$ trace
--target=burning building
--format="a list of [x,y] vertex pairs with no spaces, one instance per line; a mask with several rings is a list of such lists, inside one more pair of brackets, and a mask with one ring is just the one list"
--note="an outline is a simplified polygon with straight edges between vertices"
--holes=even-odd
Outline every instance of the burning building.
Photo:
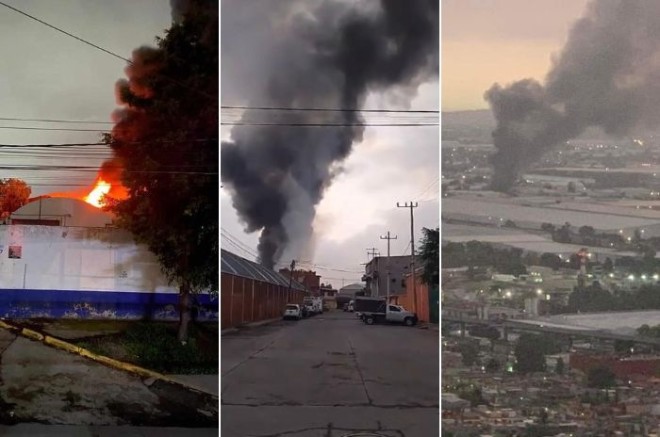
[[[0,227],[0,317],[91,318],[153,319],[178,320],[178,286],[170,283],[162,273],[157,259],[146,247],[136,244],[130,233],[112,226],[113,215],[78,198],[42,197],[34,200],[16,211],[9,217],[9,224]],[[196,298],[198,320],[218,320],[218,301],[207,294],[199,294]]]

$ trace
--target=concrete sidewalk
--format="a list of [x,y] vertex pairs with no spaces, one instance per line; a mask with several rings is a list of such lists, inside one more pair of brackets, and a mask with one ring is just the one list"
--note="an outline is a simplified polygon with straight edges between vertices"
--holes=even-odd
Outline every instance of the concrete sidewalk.
[[114,437],[118,436],[129,437],[217,437],[219,434],[219,428],[193,428],[145,427],[123,426],[80,426],[58,425],[26,424],[19,424],[12,426],[0,426],[0,437]]

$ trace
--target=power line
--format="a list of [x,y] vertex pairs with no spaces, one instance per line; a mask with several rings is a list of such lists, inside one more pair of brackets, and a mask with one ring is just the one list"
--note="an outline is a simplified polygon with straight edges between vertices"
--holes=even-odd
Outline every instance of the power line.
[[[111,144],[101,142],[91,143],[69,143],[47,144],[0,144],[0,148],[57,148],[80,147],[104,146],[107,150],[111,150]],[[170,143],[193,142],[209,142],[218,141],[218,138],[197,138],[195,139],[175,139],[177,140],[157,139],[140,141],[124,142],[120,144],[133,145],[145,145],[157,143]]]
[[439,123],[401,123],[397,124],[387,123],[271,123],[263,122],[265,123],[257,122],[256,123],[250,122],[221,122],[221,125],[234,126],[269,126],[292,127],[365,127],[369,126],[378,127],[402,127],[439,126]]
[[104,52],[114,57],[132,64],[132,61],[119,55],[115,53],[83,39],[66,31],[61,29],[42,20],[25,12],[18,9],[12,6],[0,1],[0,5],[12,10],[44,25],[59,32],[64,34],[81,42]]
[[354,112],[377,113],[428,113],[439,114],[440,111],[436,110],[402,110],[380,109],[365,109],[331,108],[302,108],[280,107],[252,106],[222,105],[221,109],[234,109],[253,110],[276,111],[297,111],[320,112]]
[[360,271],[356,270],[352,270],[342,269],[324,266],[315,264],[310,262],[302,261],[298,261],[298,263],[313,268],[324,270],[352,273],[363,273]]
[[437,177],[429,184],[426,187],[421,193],[416,196],[415,195],[416,200],[420,201],[421,198],[439,182],[439,176],[435,176]]
[[233,241],[236,245],[242,246],[242,250],[247,253],[248,253],[258,259],[259,257],[256,253],[252,251],[252,249],[238,238],[225,229],[221,227],[221,235],[224,234],[223,236],[229,241]]
[[108,129],[92,129],[70,128],[56,128],[36,127],[14,126],[0,126],[0,129],[21,130],[28,130],[51,131],[56,131],[79,132],[108,132]]
[[[88,172],[99,172],[99,166],[77,166],[55,165],[7,165],[5,166],[0,166],[0,170],[33,171],[65,171]],[[190,171],[168,170],[129,170],[124,168],[120,171],[128,173],[147,174],[163,174],[196,175],[210,175],[208,176],[218,175],[218,172],[206,171]]]
[[[0,1],[0,6],[3,6],[13,11],[40,23],[56,31],[66,35],[103,52],[126,62],[131,65],[135,65],[133,61],[117,54],[100,46],[57,27],[47,22],[25,12],[5,3]],[[161,73],[155,73],[158,75],[178,85],[204,96],[214,100],[216,98],[202,91],[190,87],[176,80]]]
[[26,121],[48,123],[59,123],[82,124],[115,124],[114,122],[108,121],[101,121],[81,120],[59,119],[30,118],[10,117],[0,117],[0,120],[5,121]]

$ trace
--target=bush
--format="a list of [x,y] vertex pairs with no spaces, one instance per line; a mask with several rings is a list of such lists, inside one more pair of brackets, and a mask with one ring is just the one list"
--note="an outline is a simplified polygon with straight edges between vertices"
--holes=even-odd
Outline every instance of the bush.
[[191,367],[198,367],[204,365],[204,357],[198,346],[194,335],[191,335],[186,345],[182,345],[176,338],[176,331],[160,324],[144,323],[138,323],[128,329],[125,333],[123,341],[124,346],[131,359],[140,365],[159,371],[169,373],[189,373]]

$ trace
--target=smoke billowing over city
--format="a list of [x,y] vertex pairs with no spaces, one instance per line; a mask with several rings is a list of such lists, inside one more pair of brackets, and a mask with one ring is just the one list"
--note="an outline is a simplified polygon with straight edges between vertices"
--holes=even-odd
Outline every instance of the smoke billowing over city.
[[492,185],[495,190],[507,191],[513,184],[521,171],[536,161],[547,151],[559,144],[577,136],[587,128],[593,126],[602,128],[608,135],[623,136],[636,127],[657,127],[660,123],[660,58],[660,2],[653,0],[628,1],[622,0],[596,0],[589,4],[586,13],[573,27],[564,48],[554,61],[543,85],[532,79],[521,80],[505,87],[495,84],[485,94],[498,123],[492,137],[497,150],[491,159],[494,170]]
[[[263,88],[250,96],[249,106],[257,107],[302,108],[340,108],[344,111],[282,111],[276,120],[263,118],[263,111],[248,109],[243,113],[241,122],[231,130],[231,141],[223,142],[221,150],[221,175],[224,186],[231,192],[233,204],[248,232],[261,231],[258,252],[262,264],[271,268],[280,261],[307,255],[313,250],[313,224],[316,208],[355,143],[360,142],[365,128],[360,113],[349,109],[361,108],[369,92],[382,91],[394,86],[409,98],[413,97],[419,84],[438,74],[438,0],[395,1],[384,0],[380,2],[349,3],[336,1],[279,3],[284,24],[273,26],[273,40],[263,44],[272,44]],[[243,12],[262,7],[265,3],[242,4]],[[316,126],[300,128],[301,123]]]

